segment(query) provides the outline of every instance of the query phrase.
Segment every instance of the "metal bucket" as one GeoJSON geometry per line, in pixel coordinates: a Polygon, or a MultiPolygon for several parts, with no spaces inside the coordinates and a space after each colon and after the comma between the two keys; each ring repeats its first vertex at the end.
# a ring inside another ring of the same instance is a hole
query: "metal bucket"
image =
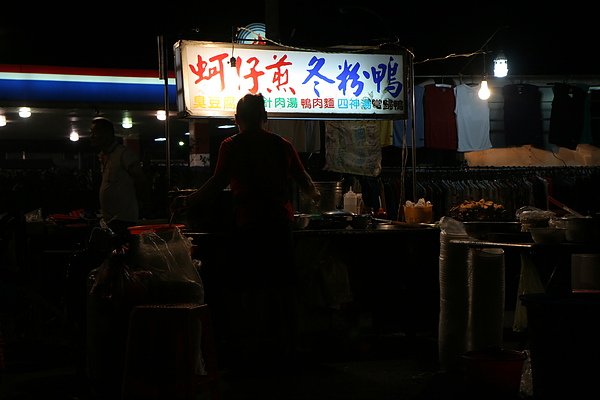
{"type": "Polygon", "coordinates": [[[321,182],[313,182],[317,188],[321,193],[321,199],[319,204],[313,204],[312,200],[300,190],[299,197],[298,211],[301,213],[312,214],[318,214],[322,212],[337,210],[343,208],[343,204],[342,181],[319,181],[321,182]]]}

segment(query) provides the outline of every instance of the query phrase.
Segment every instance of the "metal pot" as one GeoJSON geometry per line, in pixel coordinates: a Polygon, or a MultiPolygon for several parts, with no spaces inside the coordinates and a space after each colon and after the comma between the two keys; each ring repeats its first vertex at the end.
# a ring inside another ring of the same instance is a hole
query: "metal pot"
{"type": "Polygon", "coordinates": [[[352,225],[353,218],[353,214],[344,210],[335,210],[331,211],[326,211],[321,214],[324,221],[328,224],[330,228],[335,229],[344,229],[352,225]]]}
{"type": "Polygon", "coordinates": [[[294,214],[294,228],[298,230],[306,229],[309,225],[311,220],[311,214],[307,214],[298,213],[294,214]]]}
{"type": "Polygon", "coordinates": [[[596,242],[600,241],[600,219],[591,217],[590,216],[582,217],[569,216],[563,218],[566,229],[566,240],[570,242],[577,242],[581,243],[590,242],[596,242]]]}
{"type": "Polygon", "coordinates": [[[314,214],[318,214],[322,212],[338,210],[343,207],[342,181],[332,181],[318,182],[313,182],[322,195],[319,204],[313,204],[312,200],[302,192],[299,193],[299,198],[298,211],[301,213],[314,214]]]}
{"type": "Polygon", "coordinates": [[[329,228],[336,229],[345,229],[350,227],[354,229],[366,229],[371,225],[372,217],[370,214],[356,214],[343,210],[336,210],[334,211],[327,211],[322,213],[321,215],[324,221],[328,224],[329,228]]]}

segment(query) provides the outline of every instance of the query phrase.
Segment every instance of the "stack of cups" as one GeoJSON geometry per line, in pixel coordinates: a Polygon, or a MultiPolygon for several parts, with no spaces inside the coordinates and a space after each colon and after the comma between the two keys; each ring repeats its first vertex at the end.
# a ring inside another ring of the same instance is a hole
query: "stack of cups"
{"type": "Polygon", "coordinates": [[[578,254],[571,254],[571,290],[573,293],[582,292],[600,293],[600,254],[595,253],[587,254],[578,253],[578,254]]]}
{"type": "Polygon", "coordinates": [[[451,233],[441,230],[440,237],[439,272],[440,292],[440,307],[438,337],[438,344],[439,358],[441,369],[446,372],[457,372],[460,368],[460,355],[466,351],[466,334],[468,319],[468,305],[469,305],[467,256],[470,248],[466,245],[450,243],[457,239],[466,240],[470,237],[465,233],[451,233]]]}
{"type": "Polygon", "coordinates": [[[469,298],[467,336],[467,351],[475,351],[502,346],[503,336],[505,297],[505,271],[504,250],[500,248],[474,248],[469,250],[468,263],[468,286],[469,298]]]}

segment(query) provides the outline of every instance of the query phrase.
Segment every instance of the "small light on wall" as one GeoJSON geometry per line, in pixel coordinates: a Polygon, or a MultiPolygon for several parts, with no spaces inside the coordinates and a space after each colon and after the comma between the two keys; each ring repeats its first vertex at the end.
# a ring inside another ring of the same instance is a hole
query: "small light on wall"
{"type": "Polygon", "coordinates": [[[165,121],[166,119],[166,111],[164,110],[157,110],[156,114],[156,118],[161,121],[165,121]]]}
{"type": "Polygon", "coordinates": [[[69,139],[74,142],[78,141],[79,139],[79,134],[74,130],[72,130],[70,134],[69,139]]]}
{"type": "Polygon", "coordinates": [[[124,129],[128,129],[132,128],[133,124],[132,119],[131,117],[124,117],[122,121],[122,126],[124,129]]]}
{"type": "Polygon", "coordinates": [[[483,100],[488,100],[491,94],[490,89],[489,91],[487,80],[483,79],[480,86],[480,90],[478,92],[478,97],[483,100]]]}
{"type": "Polygon", "coordinates": [[[31,109],[28,107],[21,107],[19,110],[19,116],[22,118],[29,118],[31,115],[31,109]]]}
{"type": "Polygon", "coordinates": [[[508,63],[507,59],[501,51],[496,57],[494,60],[494,76],[500,78],[506,77],[508,73],[508,63]]]}
{"type": "Polygon", "coordinates": [[[6,126],[7,124],[6,116],[4,115],[0,115],[0,127],[6,126]]]}

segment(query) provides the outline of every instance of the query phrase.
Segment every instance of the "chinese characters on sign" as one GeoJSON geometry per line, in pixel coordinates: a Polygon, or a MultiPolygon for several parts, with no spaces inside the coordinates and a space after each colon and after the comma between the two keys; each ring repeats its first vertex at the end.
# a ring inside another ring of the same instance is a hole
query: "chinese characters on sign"
{"type": "Polygon", "coordinates": [[[247,93],[262,93],[266,101],[266,108],[270,115],[292,118],[310,117],[317,118],[378,118],[399,119],[405,116],[406,97],[403,54],[355,53],[322,53],[284,50],[267,46],[231,45],[226,43],[179,41],[175,46],[178,98],[179,111],[191,117],[214,117],[233,116],[237,100],[247,93]]]}

